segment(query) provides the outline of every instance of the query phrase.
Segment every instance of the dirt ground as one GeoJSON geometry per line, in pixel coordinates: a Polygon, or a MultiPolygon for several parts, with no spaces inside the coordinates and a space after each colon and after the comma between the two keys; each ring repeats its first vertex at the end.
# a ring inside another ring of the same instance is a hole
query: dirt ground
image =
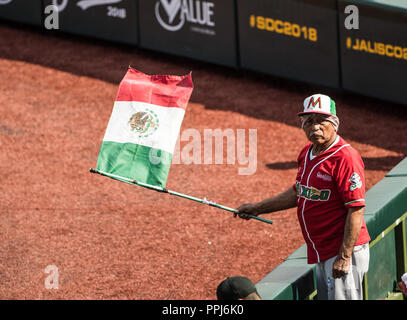
{"type": "MultiPolygon", "coordinates": [[[[257,169],[253,175],[240,175],[238,170],[247,166],[239,163],[226,164],[226,150],[223,164],[172,164],[167,184],[169,189],[235,208],[244,202],[258,201],[283,191],[294,183],[297,154],[306,141],[296,116],[305,97],[316,92],[328,94],[335,100],[341,122],[339,134],[361,153],[366,167],[366,183],[368,189],[384,177],[387,172],[407,155],[407,142],[405,138],[407,107],[326,88],[317,87],[245,71],[241,71],[121,45],[66,35],[47,33],[14,24],[0,23],[0,167],[1,171],[0,232],[0,299],[215,299],[216,285],[227,276],[246,275],[256,282],[265,276],[301,245],[303,240],[294,209],[265,216],[274,221],[272,225],[253,220],[234,219],[231,213],[184,199],[133,186],[89,173],[89,168],[94,167],[120,81],[130,65],[143,72],[151,74],[185,74],[191,71],[195,87],[180,132],[193,128],[203,137],[204,129],[243,129],[246,134],[246,155],[249,129],[257,129],[257,169]],[[48,275],[44,269],[49,265],[56,265],[59,274],[58,289],[47,289],[45,283],[48,275]]],[[[180,151],[189,142],[181,140],[180,151]]]]}

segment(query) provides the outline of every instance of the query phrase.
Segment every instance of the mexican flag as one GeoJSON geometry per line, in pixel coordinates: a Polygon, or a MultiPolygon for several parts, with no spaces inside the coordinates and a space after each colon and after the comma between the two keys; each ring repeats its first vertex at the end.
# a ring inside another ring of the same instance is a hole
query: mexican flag
{"type": "Polygon", "coordinates": [[[187,105],[193,89],[191,73],[185,76],[165,75],[147,75],[130,67],[121,82],[113,109],[101,146],[97,161],[97,169],[102,172],[129,179],[155,186],[165,188],[166,183],[175,146],[187,105]]]}

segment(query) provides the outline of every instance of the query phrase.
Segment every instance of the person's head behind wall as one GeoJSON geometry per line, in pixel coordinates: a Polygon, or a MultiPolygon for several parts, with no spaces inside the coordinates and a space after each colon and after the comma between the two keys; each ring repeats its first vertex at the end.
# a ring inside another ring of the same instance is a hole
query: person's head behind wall
{"type": "Polygon", "coordinates": [[[218,300],[262,300],[258,293],[254,284],[249,278],[240,276],[235,276],[233,277],[229,277],[222,281],[218,286],[216,292],[218,300]]]}

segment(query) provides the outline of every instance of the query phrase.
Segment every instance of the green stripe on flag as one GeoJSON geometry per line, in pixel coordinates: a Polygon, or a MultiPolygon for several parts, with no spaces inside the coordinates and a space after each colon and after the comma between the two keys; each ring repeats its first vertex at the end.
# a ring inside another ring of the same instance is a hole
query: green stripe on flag
{"type": "Polygon", "coordinates": [[[170,167],[172,158],[172,154],[165,151],[131,143],[120,143],[108,141],[103,141],[100,150],[97,162],[97,169],[109,173],[145,183],[165,188],[166,182],[170,167]]]}

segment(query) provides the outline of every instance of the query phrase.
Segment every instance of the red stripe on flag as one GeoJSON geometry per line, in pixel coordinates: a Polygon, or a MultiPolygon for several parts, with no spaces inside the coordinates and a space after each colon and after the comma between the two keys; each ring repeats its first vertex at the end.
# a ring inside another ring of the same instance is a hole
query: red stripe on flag
{"type": "Polygon", "coordinates": [[[129,66],[129,69],[120,84],[118,93],[115,101],[136,101],[167,107],[177,107],[185,110],[192,92],[193,88],[191,73],[185,76],[165,75],[147,75],[129,66]]]}

